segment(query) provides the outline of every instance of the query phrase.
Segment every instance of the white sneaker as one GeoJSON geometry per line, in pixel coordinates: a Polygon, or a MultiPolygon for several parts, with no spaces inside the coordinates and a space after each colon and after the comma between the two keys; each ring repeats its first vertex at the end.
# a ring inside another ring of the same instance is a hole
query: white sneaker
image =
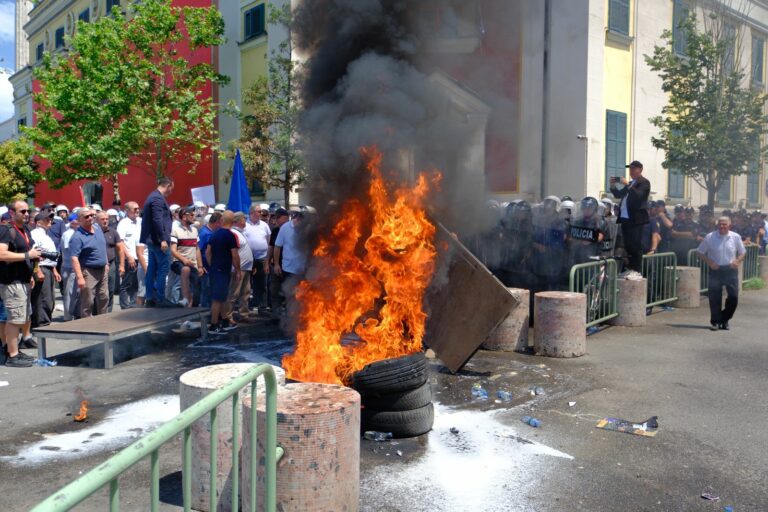
{"type": "Polygon", "coordinates": [[[58,311],[63,312],[64,310],[64,308],[62,304],[56,304],[56,305],[54,309],[56,310],[54,311],[58,311]]]}

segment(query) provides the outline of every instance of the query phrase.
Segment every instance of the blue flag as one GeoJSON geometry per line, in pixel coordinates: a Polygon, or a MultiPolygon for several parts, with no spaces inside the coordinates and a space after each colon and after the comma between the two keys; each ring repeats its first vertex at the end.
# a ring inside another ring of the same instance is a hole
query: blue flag
{"type": "Polygon", "coordinates": [[[230,186],[230,190],[227,208],[234,212],[243,212],[247,214],[249,210],[251,202],[250,193],[246,180],[240,153],[238,149],[236,154],[230,186]]]}

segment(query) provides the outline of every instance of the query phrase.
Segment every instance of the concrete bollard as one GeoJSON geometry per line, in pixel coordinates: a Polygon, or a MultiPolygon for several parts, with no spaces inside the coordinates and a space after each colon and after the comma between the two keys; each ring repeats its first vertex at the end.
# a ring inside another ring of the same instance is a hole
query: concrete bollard
{"type": "Polygon", "coordinates": [[[553,357],[578,357],[586,354],[586,295],[581,293],[551,291],[536,293],[534,297],[534,316],[535,320],[534,339],[534,347],[536,354],[553,357]]]}
{"type": "Polygon", "coordinates": [[[759,277],[768,285],[768,256],[758,256],[758,261],[759,277]]]}
{"type": "Polygon", "coordinates": [[[527,349],[528,345],[529,318],[530,308],[530,291],[526,289],[512,288],[508,288],[510,292],[519,302],[517,306],[512,310],[504,321],[495,329],[484,343],[482,347],[487,350],[508,352],[512,351],[523,352],[527,349]]]}
{"type": "Polygon", "coordinates": [[[617,280],[618,286],[618,297],[617,304],[618,316],[608,321],[611,325],[629,327],[639,327],[647,325],[646,324],[647,279],[643,278],[639,279],[626,279],[620,278],[617,280]]]}
{"type": "MultiPolygon", "coordinates": [[[[221,388],[256,365],[255,363],[233,363],[208,366],[186,372],[180,378],[180,407],[182,411],[190,407],[212,392],[221,388]]],[[[192,499],[191,508],[204,512],[211,510],[209,499],[210,481],[210,419],[206,418],[197,421],[191,426],[192,440],[192,459],[191,463],[192,499]]],[[[217,510],[229,511],[232,509],[231,495],[232,491],[232,451],[233,447],[232,418],[232,401],[226,401],[217,408],[218,437],[217,456],[217,510]]],[[[285,385],[285,373],[281,368],[273,366],[279,385],[285,385]]],[[[250,398],[250,385],[240,391],[241,401],[246,397],[250,398]]],[[[263,396],[264,388],[263,380],[259,379],[257,386],[259,396],[263,396]]]]}
{"type": "Polygon", "coordinates": [[[701,269],[698,267],[690,267],[684,266],[682,267],[677,267],[677,293],[678,299],[671,305],[678,308],[698,308],[700,304],[701,293],[700,292],[701,269]]]}
{"type": "MultiPolygon", "coordinates": [[[[278,463],[277,476],[277,509],[284,512],[325,511],[338,511],[353,512],[359,509],[360,423],[361,396],[352,389],[336,385],[309,383],[295,383],[281,388],[278,394],[277,444],[284,449],[284,455],[278,463]]],[[[257,403],[258,444],[257,449],[257,504],[264,504],[265,463],[264,444],[266,436],[265,409],[264,400],[257,403]]],[[[243,421],[243,435],[241,492],[242,498],[242,510],[250,510],[251,481],[249,473],[251,448],[250,421],[243,421]]],[[[247,397],[243,403],[243,418],[250,418],[251,402],[247,397]]]]}

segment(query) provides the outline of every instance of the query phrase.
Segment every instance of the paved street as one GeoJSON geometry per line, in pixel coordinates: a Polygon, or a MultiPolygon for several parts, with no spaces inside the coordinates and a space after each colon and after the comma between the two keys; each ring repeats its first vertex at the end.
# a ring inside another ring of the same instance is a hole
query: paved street
{"type": "MultiPolygon", "coordinates": [[[[745,292],[730,332],[709,332],[706,308],[654,313],[645,329],[609,328],[588,338],[588,355],[569,361],[513,354],[479,352],[459,375],[451,375],[435,360],[430,367],[437,412],[434,430],[422,438],[388,443],[362,442],[361,509],[365,511],[529,511],[587,510],[592,511],[717,511],[730,504],[737,512],[767,510],[766,458],[768,411],[768,353],[762,320],[768,308],[768,292],[745,292]],[[604,416],[639,421],[657,414],[660,430],[654,439],[595,429],[595,423],[604,416]],[[490,401],[473,400],[469,388],[478,381],[491,393],[490,401]],[[518,421],[523,414],[532,414],[543,422],[536,430],[518,421]],[[512,392],[512,403],[496,403],[493,398],[498,389],[512,392]],[[699,497],[705,490],[721,496],[716,504],[699,497]],[[531,397],[528,386],[541,386],[547,394],[531,397]]],[[[77,342],[53,342],[51,356],[61,363],[56,368],[0,369],[0,380],[10,384],[0,388],[0,417],[4,443],[0,449],[0,511],[22,511],[94,466],[150,428],[174,414],[178,406],[178,376],[186,370],[212,363],[278,358],[290,346],[273,326],[260,325],[241,330],[227,340],[202,344],[193,339],[157,333],[120,343],[114,370],[102,370],[100,349],[81,348],[77,342]],[[92,404],[90,422],[76,425],[71,418],[83,396],[92,404]]],[[[177,510],[180,500],[179,446],[176,441],[163,450],[161,491],[164,510],[177,510]]],[[[147,463],[130,471],[121,481],[122,510],[147,510],[147,463]]],[[[79,510],[105,510],[105,494],[101,492],[79,510]]]]}

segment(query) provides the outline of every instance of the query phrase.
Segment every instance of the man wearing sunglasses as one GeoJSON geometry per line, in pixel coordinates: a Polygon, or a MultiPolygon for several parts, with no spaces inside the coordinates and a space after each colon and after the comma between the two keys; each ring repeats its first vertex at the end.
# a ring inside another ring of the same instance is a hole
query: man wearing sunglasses
{"type": "Polygon", "coordinates": [[[3,300],[7,314],[4,336],[7,344],[6,350],[8,356],[4,365],[11,367],[31,367],[35,358],[19,351],[19,331],[28,332],[31,318],[31,289],[34,284],[32,279],[34,264],[40,257],[40,253],[35,249],[30,232],[27,227],[30,209],[27,203],[19,200],[12,203],[9,207],[11,222],[0,227],[0,296],[3,300]]]}
{"type": "Polygon", "coordinates": [[[73,270],[77,278],[77,286],[80,292],[80,318],[91,317],[95,305],[97,315],[107,313],[109,297],[108,279],[109,273],[109,266],[107,252],[107,243],[102,230],[95,226],[95,211],[89,208],[81,208],[78,212],[79,227],[73,235],[69,245],[73,270]]]}

